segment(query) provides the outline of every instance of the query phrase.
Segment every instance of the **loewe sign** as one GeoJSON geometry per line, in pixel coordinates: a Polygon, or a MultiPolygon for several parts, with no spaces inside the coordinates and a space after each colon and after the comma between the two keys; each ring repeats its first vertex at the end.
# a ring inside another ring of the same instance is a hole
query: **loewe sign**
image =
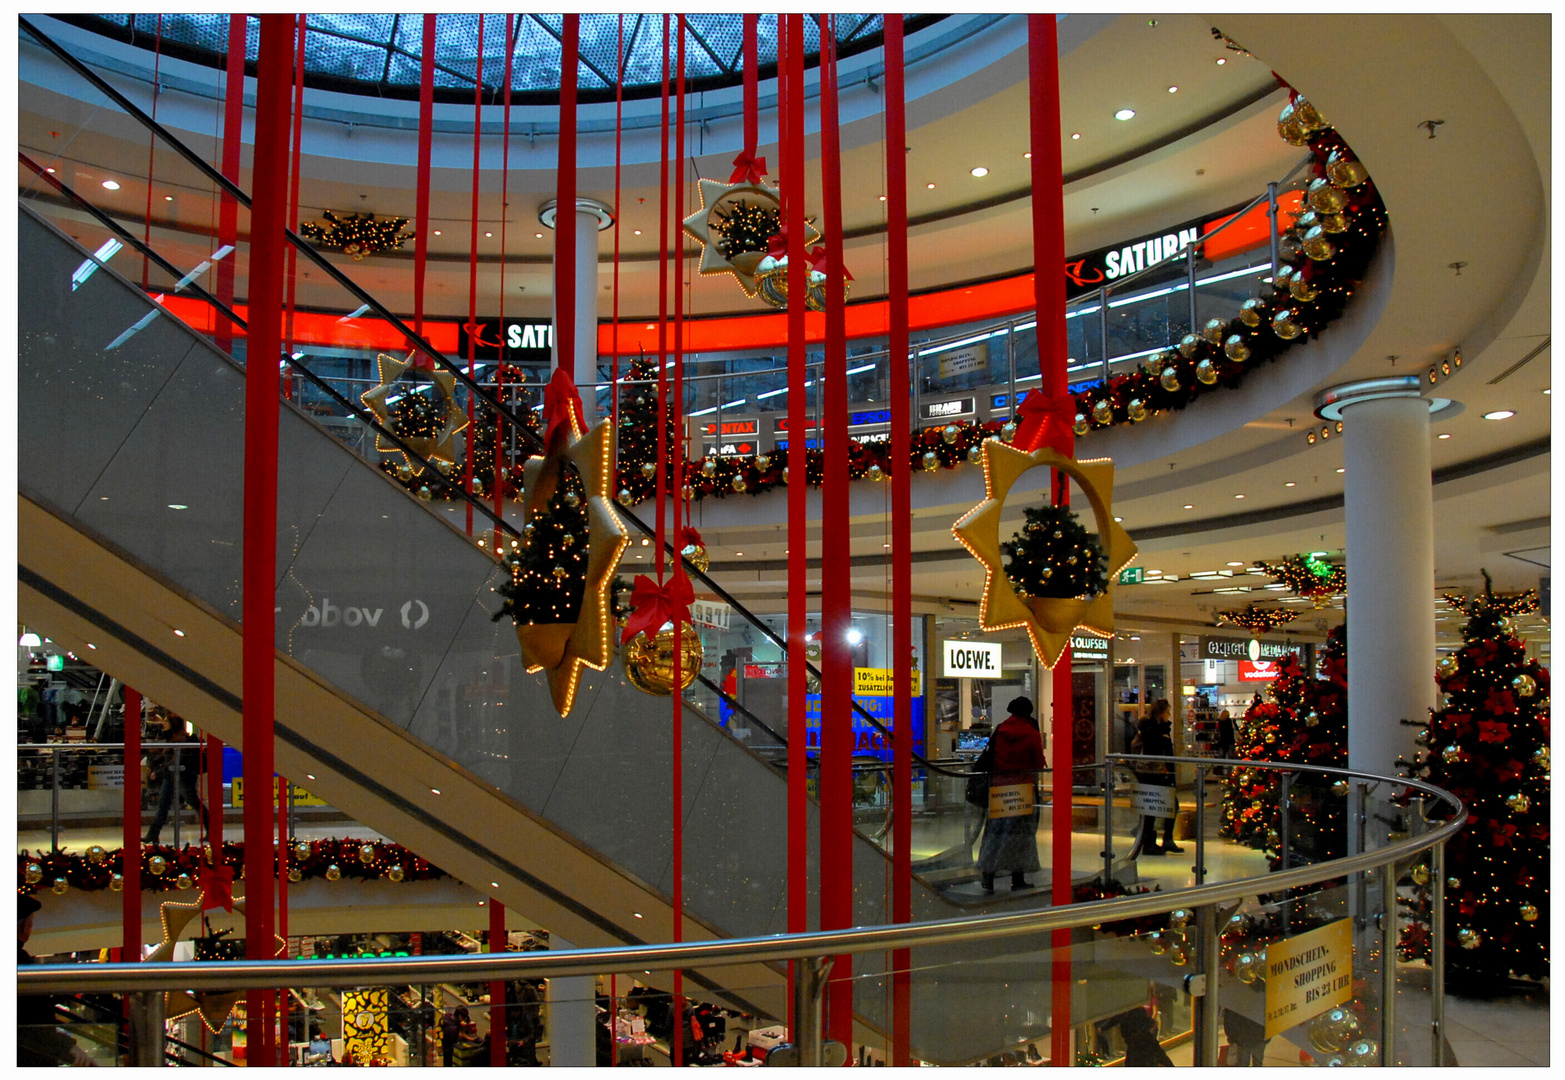
{"type": "Polygon", "coordinates": [[[997,679],[1002,677],[1002,648],[1001,644],[953,640],[943,642],[944,665],[943,678],[982,678],[997,679]]]}

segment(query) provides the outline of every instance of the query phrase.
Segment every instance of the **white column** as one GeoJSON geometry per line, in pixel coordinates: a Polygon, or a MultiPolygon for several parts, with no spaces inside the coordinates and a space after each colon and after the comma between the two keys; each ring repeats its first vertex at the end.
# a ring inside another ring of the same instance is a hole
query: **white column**
{"type": "MultiPolygon", "coordinates": [[[[594,1067],[596,1063],[595,1024],[596,1019],[595,980],[591,975],[566,978],[552,978],[547,981],[548,1029],[551,1067],[594,1067]]],[[[550,949],[565,950],[575,948],[572,944],[551,932],[550,949]]]]}
{"type": "Polygon", "coordinates": [[[1352,768],[1385,775],[1397,775],[1396,758],[1412,754],[1414,729],[1399,724],[1403,718],[1422,722],[1435,699],[1434,554],[1429,425],[1430,401],[1420,397],[1393,397],[1354,402],[1343,407],[1344,438],[1349,674],[1349,763],[1352,768]]]}
{"type": "MultiPolygon", "coordinates": [[[[574,370],[588,422],[594,421],[596,393],[591,388],[596,381],[599,292],[598,278],[599,232],[613,224],[612,208],[594,199],[577,198],[575,210],[576,243],[574,288],[575,302],[575,347],[574,370]]],[[[556,256],[558,260],[559,233],[555,225],[556,200],[550,199],[540,207],[539,218],[542,223],[555,230],[556,256]]],[[[552,316],[557,323],[558,297],[557,292],[552,301],[552,316]]],[[[553,368],[558,366],[558,347],[556,343],[553,368]]]]}

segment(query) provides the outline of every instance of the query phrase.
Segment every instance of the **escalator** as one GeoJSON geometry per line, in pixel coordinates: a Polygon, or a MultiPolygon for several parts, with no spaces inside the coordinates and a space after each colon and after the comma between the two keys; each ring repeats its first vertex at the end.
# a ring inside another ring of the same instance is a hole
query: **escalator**
{"type": "MultiPolygon", "coordinates": [[[[671,937],[671,709],[631,687],[618,667],[585,676],[569,717],[554,712],[543,677],[524,674],[511,625],[490,619],[503,570],[435,510],[365,463],[307,415],[284,405],[281,415],[276,658],[278,768],[310,791],[578,946],[664,941],[671,937]]],[[[20,217],[18,568],[20,618],[229,743],[240,743],[240,572],[242,547],[243,369],[23,204],[20,217]]],[[[686,938],[781,933],[786,919],[785,775],[691,706],[683,714],[686,938]]],[[[781,973],[762,966],[689,973],[693,993],[720,996],[750,1013],[786,1015],[781,973]]],[[[996,1012],[973,1000],[973,1020],[917,1049],[931,1060],[966,1060],[1039,1034],[1004,1030],[996,1012]]],[[[867,836],[857,835],[854,850],[855,923],[887,922],[890,860],[867,836]]],[[[885,1009],[875,958],[864,958],[857,1010],[869,1032],[882,1027],[885,1009]]],[[[915,978],[915,1031],[934,1029],[944,1008],[939,977],[915,978]]],[[[993,964],[1016,965],[1019,983],[1029,982],[1026,957],[984,959],[967,949],[961,958],[986,972],[967,992],[995,983],[993,964]]],[[[914,919],[940,918],[957,910],[931,888],[915,882],[914,919]]],[[[939,964],[939,950],[919,950],[919,966],[939,964]]]]}

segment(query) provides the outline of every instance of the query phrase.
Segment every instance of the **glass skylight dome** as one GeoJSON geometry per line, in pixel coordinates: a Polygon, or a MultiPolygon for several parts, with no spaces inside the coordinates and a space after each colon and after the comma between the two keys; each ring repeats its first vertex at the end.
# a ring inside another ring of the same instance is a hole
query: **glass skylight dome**
{"type": "MultiPolygon", "coordinates": [[[[310,14],[307,22],[305,84],[319,89],[402,98],[417,98],[422,55],[423,19],[419,14],[310,14]]],[[[627,98],[655,95],[662,72],[663,23],[660,14],[582,14],[578,87],[582,101],[613,100],[617,70],[627,98]],[[624,63],[618,62],[622,29],[624,63]]],[[[437,100],[472,102],[479,53],[483,55],[483,84],[497,100],[503,84],[506,52],[506,16],[484,15],[481,45],[479,14],[437,15],[435,81],[437,100]]],[[[58,18],[89,30],[197,63],[222,66],[228,49],[228,15],[167,13],[133,15],[63,15],[58,18]]],[[[560,84],[561,14],[518,15],[513,22],[512,96],[521,105],[556,101],[560,84]]],[[[698,91],[737,84],[743,79],[742,16],[726,14],[687,14],[686,59],[687,90],[698,91]]],[[[834,27],[841,57],[880,46],[884,18],[879,14],[837,14],[834,27]]],[[[776,66],[776,17],[758,19],[758,52],[763,78],[776,66]]],[[[812,63],[819,49],[819,29],[813,17],[805,18],[805,53],[812,63]]],[[[248,18],[245,59],[255,62],[260,28],[254,16],[248,18]]],[[[944,16],[913,15],[906,20],[909,33],[944,16]]]]}

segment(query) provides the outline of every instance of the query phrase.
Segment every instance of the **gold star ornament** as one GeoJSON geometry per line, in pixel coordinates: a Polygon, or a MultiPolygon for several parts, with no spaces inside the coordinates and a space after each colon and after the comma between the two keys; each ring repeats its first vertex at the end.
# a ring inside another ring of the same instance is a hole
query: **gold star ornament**
{"type": "MultiPolygon", "coordinates": [[[[699,185],[702,207],[683,221],[684,232],[704,246],[698,272],[706,276],[732,273],[747,296],[753,298],[758,293],[754,274],[761,260],[767,256],[767,251],[748,251],[730,256],[724,251],[726,244],[723,228],[731,214],[759,209],[781,211],[777,191],[761,182],[724,183],[716,180],[701,179],[699,185]]],[[[807,221],[805,244],[819,242],[820,234],[807,221]]]]}
{"type": "Polygon", "coordinates": [[[980,625],[985,632],[1024,626],[1042,666],[1052,668],[1059,660],[1072,634],[1079,627],[1102,637],[1112,637],[1114,623],[1113,598],[1118,572],[1132,561],[1138,549],[1111,513],[1114,466],[1110,459],[1076,461],[1047,448],[1028,453],[996,440],[982,444],[986,498],[961,518],[952,529],[956,538],[985,568],[985,582],[980,608],[980,625]],[[1041,467],[1056,468],[1072,478],[1084,492],[1093,512],[1100,541],[1108,566],[1108,589],[1092,598],[1017,597],[1002,564],[1000,524],[1005,499],[1016,481],[1029,470],[1041,467]]]}
{"type": "MultiPolygon", "coordinates": [[[[237,1002],[245,996],[245,991],[208,991],[198,992],[170,990],[165,993],[165,1019],[171,1022],[193,1013],[197,1014],[209,1032],[215,1033],[220,1031],[237,1002]]],[[[145,958],[146,962],[173,962],[175,947],[192,921],[202,913],[205,895],[204,889],[189,902],[167,901],[160,904],[159,916],[163,934],[163,941],[145,958]]],[[[286,940],[274,934],[276,945],[275,956],[286,956],[286,940]]],[[[245,914],[244,897],[234,897],[232,910],[239,914],[245,914]]]]}
{"type": "Polygon", "coordinates": [[[606,420],[591,428],[582,438],[567,438],[567,447],[557,455],[531,459],[524,467],[525,508],[524,523],[546,512],[555,490],[561,456],[576,467],[585,491],[588,522],[588,559],[581,608],[574,624],[516,624],[516,632],[528,673],[546,670],[553,702],[562,717],[571,710],[583,666],[602,672],[613,659],[611,584],[630,536],[614,510],[609,490],[613,471],[609,425],[606,420]]]}
{"type": "MultiPolygon", "coordinates": [[[[447,472],[455,463],[454,435],[467,427],[466,413],[456,402],[454,393],[455,375],[448,370],[434,370],[429,373],[435,389],[435,405],[440,414],[438,425],[430,435],[399,436],[416,453],[434,464],[443,473],[447,472]]],[[[411,365],[414,354],[410,353],[404,361],[385,354],[377,354],[379,385],[361,395],[362,402],[375,416],[382,426],[394,430],[391,414],[393,401],[388,401],[393,386],[411,365]]],[[[415,475],[423,474],[423,465],[377,432],[376,449],[382,453],[400,453],[415,475]]],[[[411,387],[403,387],[403,393],[411,392],[411,387]]]]}

